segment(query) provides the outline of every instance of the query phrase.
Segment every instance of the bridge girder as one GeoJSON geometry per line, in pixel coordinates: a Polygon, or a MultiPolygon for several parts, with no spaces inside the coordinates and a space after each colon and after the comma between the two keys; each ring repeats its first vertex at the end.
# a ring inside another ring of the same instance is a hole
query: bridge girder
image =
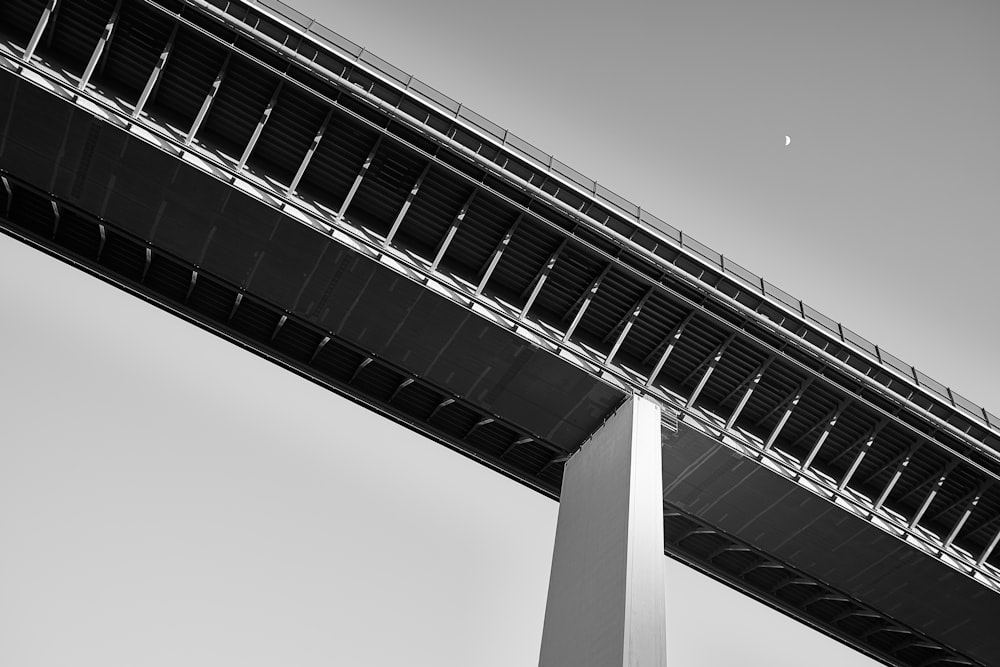
{"type": "MultiPolygon", "coordinates": [[[[100,109],[106,123],[160,145],[160,149],[192,164],[357,253],[474,311],[598,380],[608,406],[627,391],[647,391],[714,437],[805,480],[833,499],[887,523],[897,534],[947,556],[970,574],[997,580],[991,560],[1000,537],[1000,476],[995,451],[1000,438],[989,413],[960,407],[951,393],[936,395],[874,350],[874,355],[809,319],[806,307],[761,280],[759,290],[721,257],[716,261],[638,209],[634,219],[552,168],[523,159],[506,139],[479,132],[460,108],[451,117],[360,60],[352,62],[339,51],[313,44],[311,61],[286,44],[296,30],[266,9],[232,2],[241,12],[229,13],[201,0],[171,3],[142,0],[87,5],[104,27],[82,57],[51,35],[73,33],[75,26],[57,18],[63,4],[81,8],[79,0],[17,0],[6,5],[14,49],[3,56],[6,74],[61,85],[50,64],[80,72],[68,101],[100,109]],[[123,25],[152,27],[160,42],[142,44],[116,35],[123,25]],[[196,42],[215,55],[197,66],[179,57],[196,42]],[[150,65],[134,82],[120,65],[127,60],[150,65]],[[181,109],[182,88],[195,93],[201,81],[200,103],[181,109]],[[245,89],[257,92],[241,112],[235,108],[245,89]],[[800,446],[820,427],[823,433],[808,451],[800,446]]],[[[212,238],[188,256],[161,245],[154,232],[143,236],[75,201],[75,182],[58,194],[14,170],[3,173],[5,228],[12,233],[346,394],[553,496],[572,441],[525,427],[294,311],[310,279],[306,278],[294,303],[279,305],[248,288],[261,258],[241,283],[203,267],[212,238]],[[227,316],[210,319],[207,302],[224,294],[227,316]],[[351,370],[337,376],[330,364],[340,354],[351,370]],[[177,294],[165,275],[185,275],[177,294]],[[136,259],[125,267],[122,252],[136,259]]]]}

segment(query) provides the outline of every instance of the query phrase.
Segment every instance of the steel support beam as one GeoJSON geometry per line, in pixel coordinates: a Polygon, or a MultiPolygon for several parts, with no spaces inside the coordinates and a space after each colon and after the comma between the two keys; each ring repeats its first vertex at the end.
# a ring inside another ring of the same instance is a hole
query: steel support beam
{"type": "Polygon", "coordinates": [[[625,322],[622,326],[622,330],[605,359],[605,364],[610,365],[637,319],[654,291],[651,287],[638,301],[625,322]]]}
{"type": "Polygon", "coordinates": [[[751,573],[758,569],[787,570],[784,565],[768,560],[762,560],[746,567],[737,574],[737,578],[742,580],[751,573]]]}
{"type": "Polygon", "coordinates": [[[487,425],[494,422],[496,420],[491,417],[487,417],[477,421],[477,422],[473,424],[465,434],[465,438],[467,438],[475,431],[479,428],[487,425]]]}
{"type": "Polygon", "coordinates": [[[969,667],[974,667],[974,663],[966,659],[951,655],[946,655],[942,656],[934,656],[920,663],[917,667],[940,667],[943,665],[955,665],[969,667]]]}
{"type": "Polygon", "coordinates": [[[564,462],[569,459],[569,455],[560,455],[549,459],[535,474],[536,476],[540,476],[553,465],[564,462]]]}
{"type": "Polygon", "coordinates": [[[675,348],[677,343],[692,319],[696,311],[692,310],[673,330],[667,338],[668,342],[667,346],[647,379],[646,387],[650,387],[662,369],[664,365],[675,348]]]}
{"type": "Polygon", "coordinates": [[[995,526],[1000,526],[1000,515],[995,515],[990,518],[985,520],[976,528],[970,531],[968,537],[971,537],[994,527],[995,526]]]}
{"type": "Polygon", "coordinates": [[[476,296],[480,295],[488,282],[518,227],[523,217],[521,213],[516,219],[494,250],[483,274],[479,281],[475,292],[476,296]]]}
{"type": "Polygon", "coordinates": [[[679,384],[679,386],[685,386],[697,376],[703,373],[703,369],[707,368],[711,362],[719,348],[719,344],[717,344],[707,356],[702,360],[683,378],[679,384]]]}
{"type": "Polygon", "coordinates": [[[77,87],[81,91],[85,90],[93,73],[103,56],[106,46],[110,40],[113,33],[119,16],[121,5],[121,0],[117,0],[116,4],[94,49],[77,87]]]}
{"type": "Polygon", "coordinates": [[[458,213],[452,221],[435,254],[435,257],[431,265],[431,270],[436,271],[438,267],[453,239],[458,229],[461,225],[469,209],[473,202],[478,191],[474,188],[458,213]]]}
{"type": "Polygon", "coordinates": [[[834,411],[832,415],[826,422],[826,426],[815,444],[800,467],[800,470],[804,471],[811,466],[826,440],[830,434],[845,410],[851,402],[851,398],[844,398],[834,411]]]}
{"type": "Polygon", "coordinates": [[[945,656],[934,656],[920,663],[917,667],[940,667],[943,665],[955,665],[969,667],[974,667],[974,663],[966,659],[955,656],[943,655],[945,656]]]}
{"type": "Polygon", "coordinates": [[[608,264],[592,282],[585,293],[583,300],[578,309],[571,323],[562,338],[562,342],[565,343],[569,340],[582,318],[611,268],[611,264],[608,264]]]}
{"type": "Polygon", "coordinates": [[[794,394],[790,394],[782,400],[777,402],[768,412],[756,421],[755,426],[760,427],[774,415],[782,413],[786,410],[789,402],[793,397],[794,394]]]}
{"type": "Polygon", "coordinates": [[[649,399],[632,397],[565,463],[539,662],[539,667],[666,667],[666,630],[663,549],[663,512],[659,405],[649,399]]]}
{"type": "Polygon", "coordinates": [[[842,459],[855,452],[855,450],[862,447],[872,434],[880,431],[888,420],[884,418],[882,421],[865,431],[863,435],[833,457],[827,464],[832,466],[842,459]]]}
{"type": "Polygon", "coordinates": [[[954,462],[948,464],[939,472],[935,472],[924,478],[905,493],[899,498],[899,502],[902,502],[914,495],[924,490],[928,486],[933,487],[934,483],[945,470],[947,470],[947,466],[955,465],[954,462]]]}
{"type": "Polygon", "coordinates": [[[750,380],[747,388],[733,412],[727,420],[725,427],[727,431],[733,427],[758,385],[763,376],[769,368],[775,357],[772,356],[767,358],[757,369],[750,380]]]}
{"type": "Polygon", "coordinates": [[[237,293],[234,302],[228,317],[228,321],[232,321],[244,297],[244,292],[241,291],[237,293]]]}
{"type": "Polygon", "coordinates": [[[54,38],[54,28],[58,23],[61,9],[65,6],[63,2],[57,2],[49,20],[49,27],[44,36],[45,47],[50,49],[54,38]]]}
{"type": "Polygon", "coordinates": [[[270,339],[272,342],[276,338],[287,321],[288,319],[288,314],[283,314],[280,318],[278,322],[272,332],[270,339]]]}
{"type": "Polygon", "coordinates": [[[689,409],[692,407],[714,371],[716,366],[736,336],[734,331],[725,341],[719,345],[710,361],[706,370],[695,389],[689,397],[685,407],[689,409]]]}
{"type": "Polygon", "coordinates": [[[286,191],[286,196],[294,195],[301,180],[323,138],[333,114],[332,106],[327,112],[321,125],[286,191]]]}
{"type": "Polygon", "coordinates": [[[184,140],[184,146],[190,145],[205,119],[225,77],[232,53],[232,51],[227,51],[224,59],[219,71],[214,80],[212,85],[205,98],[184,140]]]}
{"type": "Polygon", "coordinates": [[[713,536],[718,535],[718,531],[710,528],[702,527],[696,527],[686,532],[686,533],[676,540],[676,544],[680,545],[688,538],[701,535],[711,535],[713,536]]]}
{"type": "Polygon", "coordinates": [[[418,176],[414,184],[403,203],[383,243],[383,248],[387,247],[391,244],[407,213],[432,165],[432,162],[429,161],[418,176]]]}
{"type": "Polygon", "coordinates": [[[907,454],[908,450],[904,450],[892,457],[883,467],[868,474],[861,483],[861,485],[868,484],[884,470],[895,469],[905,458],[907,454]]]}
{"type": "Polygon", "coordinates": [[[527,300],[518,317],[518,321],[522,322],[530,310],[560,255],[568,243],[568,239],[564,239],[551,255],[534,280],[534,285],[527,300]]]}
{"type": "MultiPolygon", "coordinates": [[[[349,380],[348,379],[348,384],[352,384],[357,378],[363,369],[372,363],[374,359],[371,357],[367,357],[362,360],[353,372],[349,380]]],[[[452,398],[452,402],[454,402],[452,398]]]]}
{"type": "Polygon", "coordinates": [[[976,563],[977,567],[982,567],[985,562],[989,559],[1000,541],[1000,529],[998,529],[995,535],[979,557],[976,563]]]}
{"type": "Polygon", "coordinates": [[[859,638],[866,641],[868,637],[881,632],[888,632],[896,634],[911,634],[912,632],[909,628],[899,625],[884,625],[875,627],[861,634],[859,638]]]}
{"type": "Polygon", "coordinates": [[[272,95],[261,116],[248,143],[243,152],[236,168],[236,171],[242,171],[244,168],[253,150],[276,105],[279,95],[282,89],[283,80],[279,80],[272,95]]]}
{"type": "Polygon", "coordinates": [[[811,605],[821,601],[829,601],[841,603],[851,603],[850,599],[842,595],[828,592],[820,592],[822,593],[817,593],[797,605],[804,610],[811,605]]]}
{"type": "Polygon", "coordinates": [[[969,505],[980,493],[980,491],[989,485],[984,482],[967,491],[957,499],[953,500],[937,510],[933,516],[933,520],[939,519],[952,510],[960,506],[965,507],[969,505]]]}
{"type": "Polygon", "coordinates": [[[884,618],[881,614],[864,609],[850,609],[842,612],[832,619],[831,623],[836,624],[850,617],[861,617],[875,619],[884,618]]]}
{"type": "Polygon", "coordinates": [[[909,465],[919,448],[919,444],[911,445],[906,455],[899,464],[889,482],[876,501],[874,505],[873,514],[878,513],[881,509],[893,489],[909,465]]]}
{"type": "MultiPolygon", "coordinates": [[[[565,320],[571,313],[575,313],[583,304],[591,293],[594,283],[598,278],[596,277],[588,283],[588,287],[578,294],[578,295],[566,309],[560,321],[565,320]]],[[[602,279],[614,262],[607,262],[597,276],[602,279]]]]}
{"type": "Polygon", "coordinates": [[[107,231],[105,226],[102,222],[98,224],[99,238],[99,246],[96,255],[96,260],[100,263],[107,240],[107,231]]]}
{"type": "Polygon", "coordinates": [[[871,429],[871,431],[851,465],[841,480],[837,487],[838,491],[843,491],[847,486],[871,447],[875,439],[887,423],[887,421],[882,421],[871,429]]]}
{"type": "MultiPolygon", "coordinates": [[[[329,341],[331,340],[330,336],[324,336],[318,344],[310,356],[309,363],[312,364],[315,360],[318,355],[329,341]]],[[[397,388],[397,394],[400,388],[397,388]]],[[[396,395],[394,393],[393,397],[396,395]]]]}
{"type": "Polygon", "coordinates": [[[53,222],[52,229],[52,238],[55,239],[57,235],[61,218],[61,211],[59,205],[55,200],[51,200],[50,205],[52,212],[52,218],[53,222]]]}
{"type": "Polygon", "coordinates": [[[170,35],[148,79],[132,112],[132,118],[137,119],[141,114],[146,104],[154,97],[159,85],[161,74],[171,54],[178,29],[180,23],[175,23],[170,35]]]}
{"type": "Polygon", "coordinates": [[[836,405],[825,414],[820,420],[799,436],[795,440],[790,446],[790,449],[797,449],[804,442],[811,437],[814,433],[821,432],[826,424],[833,418],[840,406],[845,401],[841,400],[841,402],[836,405]]]}
{"type": "Polygon", "coordinates": [[[400,392],[415,381],[414,378],[406,378],[396,387],[387,402],[390,403],[398,396],[400,392]]]}
{"type": "Polygon", "coordinates": [[[778,423],[772,431],[764,445],[764,451],[769,451],[797,406],[803,395],[812,383],[813,379],[811,376],[800,384],[791,402],[783,414],[778,423]]]}
{"type": "Polygon", "coordinates": [[[533,438],[525,436],[516,439],[508,445],[500,455],[499,458],[502,460],[511,452],[517,447],[528,443],[533,441],[533,438]]]}
{"type": "Polygon", "coordinates": [[[369,169],[380,146],[384,135],[380,134],[379,135],[365,160],[336,216],[338,222],[342,220],[345,214],[369,169]]]}
{"type": "Polygon", "coordinates": [[[919,522],[944,484],[948,476],[957,464],[953,462],[947,465],[934,484],[930,492],[908,524],[908,527],[912,530],[919,522]]]}
{"type": "Polygon", "coordinates": [[[745,546],[737,544],[732,544],[723,546],[715,550],[707,556],[706,560],[711,563],[718,557],[725,553],[735,552],[750,553],[754,553],[751,549],[745,546]]]}
{"type": "Polygon", "coordinates": [[[53,13],[57,7],[58,0],[50,0],[42,12],[27,46],[21,59],[25,62],[29,62],[33,56],[41,37],[44,32],[53,13]]]}
{"type": "Polygon", "coordinates": [[[11,185],[6,176],[0,176],[0,183],[3,187],[5,195],[5,216],[9,217],[13,201],[13,193],[11,185]]]}
{"type": "Polygon", "coordinates": [[[188,302],[197,282],[198,276],[199,275],[197,270],[192,270],[188,288],[185,295],[184,300],[185,305],[188,302]]]}
{"type": "Polygon", "coordinates": [[[430,422],[441,410],[450,405],[454,403],[456,399],[452,398],[448,398],[441,401],[431,412],[426,419],[427,422],[430,422]]]}
{"type": "Polygon", "coordinates": [[[948,550],[959,533],[971,515],[978,505],[982,497],[990,489],[990,483],[984,483],[978,487],[972,498],[966,507],[957,523],[953,527],[944,541],[943,550],[948,550]]]}
{"type": "Polygon", "coordinates": [[[808,586],[812,588],[822,587],[820,583],[813,580],[800,577],[794,577],[781,582],[771,588],[770,592],[772,595],[789,585],[804,586],[808,586]]]}

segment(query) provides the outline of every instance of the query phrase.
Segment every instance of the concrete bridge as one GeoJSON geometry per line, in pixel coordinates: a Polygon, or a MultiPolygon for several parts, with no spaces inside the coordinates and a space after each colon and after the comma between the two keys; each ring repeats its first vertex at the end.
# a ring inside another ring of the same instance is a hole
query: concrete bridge
{"type": "MultiPolygon", "coordinates": [[[[890,665],[996,664],[1000,659],[1000,639],[990,630],[1000,608],[1000,461],[1000,419],[734,263],[390,65],[278,3],[128,0],[10,0],[0,4],[2,226],[5,232],[357,401],[546,495],[563,498],[542,664],[575,664],[593,629],[617,623],[621,643],[598,640],[596,651],[628,651],[628,614],[602,608],[575,570],[592,534],[628,549],[592,566],[610,578],[603,591],[655,589],[656,572],[620,567],[625,554],[667,553],[890,665]],[[652,506],[663,519],[623,533],[592,528],[603,511],[612,527],[649,515],[652,506]],[[591,483],[661,468],[648,485],[591,483]],[[590,632],[566,621],[581,606],[595,610],[590,632]],[[622,453],[606,462],[594,451],[622,453]]],[[[636,619],[657,619],[659,602],[636,596],[636,619]]]]}

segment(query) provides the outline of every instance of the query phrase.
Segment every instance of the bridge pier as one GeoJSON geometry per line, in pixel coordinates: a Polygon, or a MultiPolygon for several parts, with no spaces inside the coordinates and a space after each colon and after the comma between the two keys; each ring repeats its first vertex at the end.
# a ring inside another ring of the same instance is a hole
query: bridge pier
{"type": "Polygon", "coordinates": [[[539,663],[540,667],[666,667],[666,649],[660,407],[649,399],[634,396],[626,401],[565,465],[539,663]]]}

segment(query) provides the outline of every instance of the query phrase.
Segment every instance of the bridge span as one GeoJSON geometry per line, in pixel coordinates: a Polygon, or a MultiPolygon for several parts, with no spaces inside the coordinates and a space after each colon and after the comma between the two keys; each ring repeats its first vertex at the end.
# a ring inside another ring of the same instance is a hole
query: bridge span
{"type": "Polygon", "coordinates": [[[387,416],[550,497],[559,498],[568,460],[634,395],[662,409],[663,550],[670,555],[890,665],[1000,665],[1000,637],[993,630],[1000,607],[1000,419],[767,282],[398,69],[273,0],[7,0],[0,5],[0,209],[3,231],[387,416]]]}

